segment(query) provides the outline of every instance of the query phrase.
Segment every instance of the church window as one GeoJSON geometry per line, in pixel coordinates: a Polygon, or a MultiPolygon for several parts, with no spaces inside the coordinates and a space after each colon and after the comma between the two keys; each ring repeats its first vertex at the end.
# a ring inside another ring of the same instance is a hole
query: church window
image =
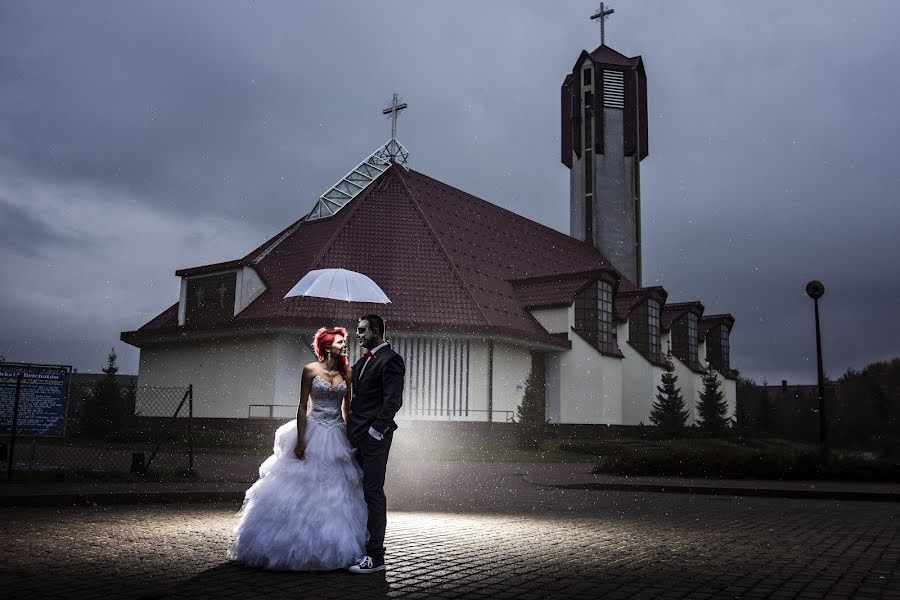
{"type": "Polygon", "coordinates": [[[631,313],[629,320],[629,342],[649,360],[653,362],[661,361],[660,338],[660,306],[658,300],[649,299],[637,306],[631,313]]]}
{"type": "Polygon", "coordinates": [[[584,165],[584,215],[585,242],[592,246],[594,245],[593,226],[594,221],[593,188],[593,151],[585,148],[583,165],[584,165]]]}
{"type": "Polygon", "coordinates": [[[711,365],[723,372],[730,370],[729,361],[729,330],[727,325],[721,324],[710,331],[707,335],[707,358],[711,365]]]}
{"type": "Polygon", "coordinates": [[[647,304],[648,316],[647,314],[648,330],[648,343],[651,360],[657,362],[661,361],[660,326],[660,305],[659,301],[652,299],[648,299],[647,304]]]}
{"type": "Polygon", "coordinates": [[[606,281],[600,281],[598,284],[598,301],[599,347],[601,351],[612,353],[615,351],[615,331],[613,321],[613,297],[612,284],[606,281]]]}
{"type": "Polygon", "coordinates": [[[583,86],[590,86],[592,83],[592,69],[590,67],[583,69],[583,86]]]}
{"type": "Polygon", "coordinates": [[[600,281],[584,289],[575,299],[575,330],[592,345],[602,352],[613,354],[617,351],[612,311],[613,307],[612,294],[612,283],[605,281],[600,281]]]}
{"type": "Polygon", "coordinates": [[[720,343],[722,358],[721,367],[725,370],[730,370],[730,359],[729,336],[729,331],[728,326],[722,325],[718,328],[720,329],[720,343]]]}
{"type": "Polygon", "coordinates": [[[647,314],[647,303],[643,302],[633,309],[629,317],[629,340],[631,344],[643,354],[648,354],[649,342],[647,314]]]}
{"type": "Polygon", "coordinates": [[[232,272],[200,277],[192,277],[187,280],[185,316],[185,325],[191,325],[214,322],[232,318],[234,313],[236,273],[232,272]]]}
{"type": "Polygon", "coordinates": [[[687,315],[688,329],[688,338],[689,364],[694,365],[695,367],[699,366],[698,349],[698,316],[692,312],[687,315]]]}
{"type": "Polygon", "coordinates": [[[693,369],[698,370],[702,367],[699,362],[698,349],[698,317],[695,313],[689,312],[675,322],[672,328],[672,352],[676,356],[683,362],[693,369]]]}
{"type": "Polygon", "coordinates": [[[597,286],[592,284],[579,293],[575,300],[575,328],[578,333],[582,335],[586,340],[595,345],[597,342],[598,335],[597,322],[598,318],[597,311],[598,304],[597,297],[597,286]]]}
{"type": "MultiPolygon", "coordinates": [[[[593,120],[591,113],[586,111],[584,119],[584,134],[583,138],[586,153],[592,146],[593,120]]],[[[585,162],[586,174],[591,172],[593,169],[589,168],[590,165],[587,161],[587,156],[585,162]]]]}

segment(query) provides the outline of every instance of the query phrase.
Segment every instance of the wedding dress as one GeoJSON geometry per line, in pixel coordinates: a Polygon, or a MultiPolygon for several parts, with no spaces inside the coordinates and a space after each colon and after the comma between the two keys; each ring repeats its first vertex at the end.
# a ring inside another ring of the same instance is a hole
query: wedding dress
{"type": "Polygon", "coordinates": [[[258,480],[247,490],[235,530],[236,538],[228,553],[228,557],[250,566],[276,570],[328,570],[344,568],[365,554],[367,512],[361,484],[362,473],[347,439],[341,409],[347,383],[341,383],[335,389],[319,375],[311,383],[312,410],[308,413],[305,434],[305,457],[302,461],[293,454],[297,439],[296,419],[278,427],[275,435],[274,452],[260,467],[258,480]]]}

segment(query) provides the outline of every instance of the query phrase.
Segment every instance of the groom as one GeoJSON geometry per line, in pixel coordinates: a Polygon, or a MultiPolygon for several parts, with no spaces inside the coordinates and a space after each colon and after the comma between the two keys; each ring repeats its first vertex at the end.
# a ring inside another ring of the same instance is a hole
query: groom
{"type": "Polygon", "coordinates": [[[352,395],[347,424],[347,434],[350,442],[356,449],[356,457],[362,468],[364,496],[368,511],[366,555],[348,569],[354,573],[368,573],[384,570],[384,541],[386,525],[386,499],[384,491],[386,468],[393,432],[398,427],[393,419],[402,404],[405,369],[404,360],[384,341],[385,327],[383,317],[372,314],[360,318],[357,329],[357,340],[366,351],[353,367],[352,382],[352,395]]]}

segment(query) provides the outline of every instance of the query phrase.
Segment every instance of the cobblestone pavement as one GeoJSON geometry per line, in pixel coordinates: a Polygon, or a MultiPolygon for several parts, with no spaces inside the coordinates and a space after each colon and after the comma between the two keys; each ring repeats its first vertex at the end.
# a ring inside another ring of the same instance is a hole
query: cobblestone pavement
{"type": "Polygon", "coordinates": [[[803,598],[900,598],[900,547],[897,504],[540,489],[533,487],[508,487],[508,495],[486,494],[483,503],[470,505],[472,490],[458,490],[461,503],[447,497],[418,502],[400,497],[389,514],[387,573],[363,576],[340,572],[311,574],[264,572],[230,563],[224,556],[236,518],[237,505],[139,505],[104,507],[13,508],[0,510],[0,588],[8,598],[145,598],[483,598],[803,598]]]}

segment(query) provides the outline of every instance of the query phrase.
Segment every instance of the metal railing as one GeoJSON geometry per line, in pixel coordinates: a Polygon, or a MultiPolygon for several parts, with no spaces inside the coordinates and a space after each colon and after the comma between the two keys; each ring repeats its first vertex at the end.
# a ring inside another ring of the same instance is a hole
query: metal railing
{"type": "Polygon", "coordinates": [[[266,419],[281,418],[283,417],[275,417],[274,412],[275,408],[288,408],[296,410],[296,405],[270,404],[250,404],[248,407],[248,419],[259,418],[266,419]],[[268,415],[261,415],[253,416],[253,408],[262,408],[267,409],[268,415]]]}
{"type": "MultiPolygon", "coordinates": [[[[488,420],[495,422],[514,422],[515,411],[501,410],[468,409],[470,410],[429,411],[403,412],[398,413],[396,418],[403,419],[476,421],[472,417],[472,413],[486,413],[490,415],[488,420]],[[498,421],[495,416],[502,416],[504,421],[498,421]]],[[[270,404],[249,404],[248,409],[248,419],[257,419],[291,418],[289,417],[279,417],[275,415],[275,408],[285,408],[296,409],[296,405],[270,404]],[[264,409],[264,414],[253,414],[254,409],[264,409]]]]}

